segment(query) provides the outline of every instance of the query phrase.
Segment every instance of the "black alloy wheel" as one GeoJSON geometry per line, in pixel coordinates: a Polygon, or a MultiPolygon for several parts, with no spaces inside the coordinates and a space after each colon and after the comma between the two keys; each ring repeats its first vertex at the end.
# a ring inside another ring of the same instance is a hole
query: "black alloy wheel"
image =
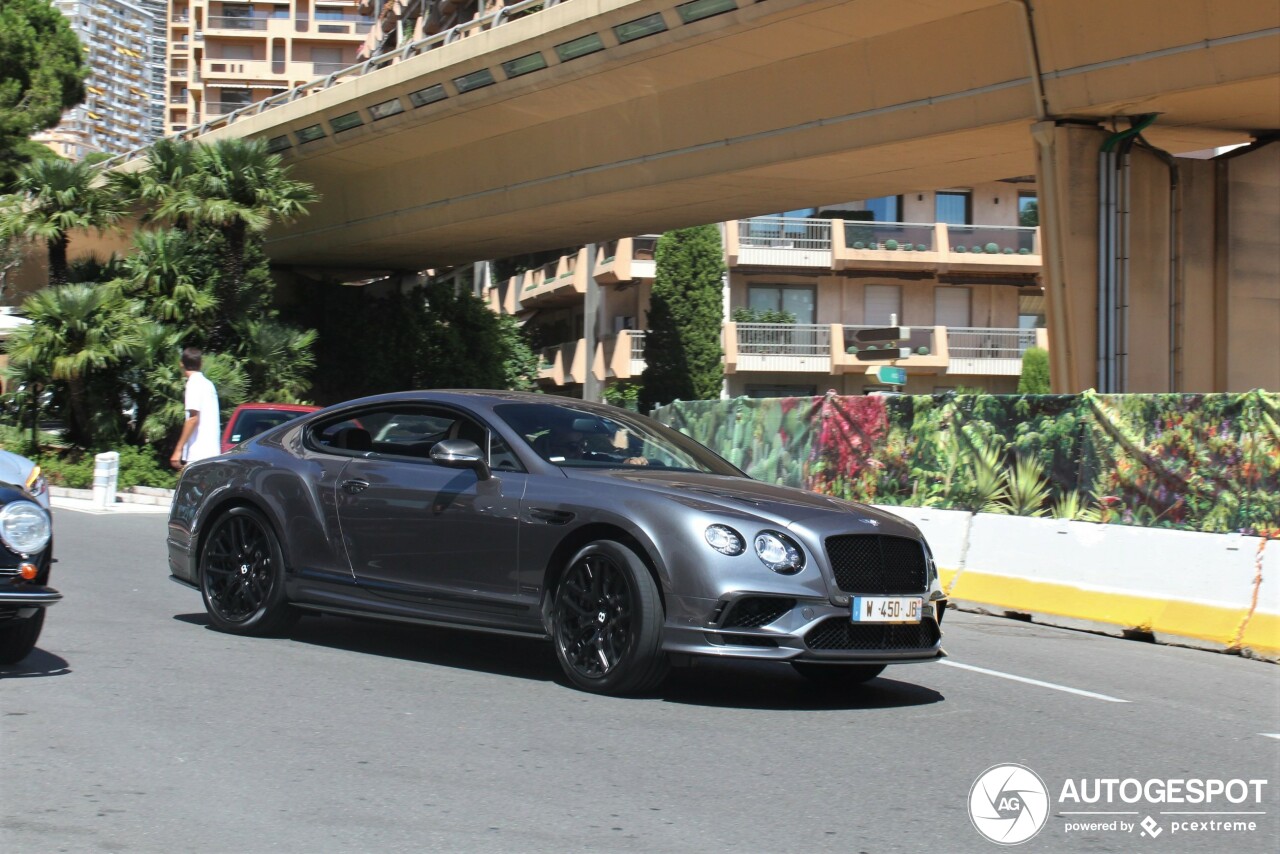
{"type": "Polygon", "coordinates": [[[793,662],[793,668],[801,675],[816,684],[835,689],[858,686],[879,676],[885,670],[885,665],[837,664],[828,664],[805,662],[793,662]]]}
{"type": "Polygon", "coordinates": [[[40,634],[44,622],[46,609],[42,608],[33,616],[26,619],[11,621],[0,627],[0,664],[15,664],[26,658],[34,648],[40,634]]]}
{"type": "Polygon", "coordinates": [[[650,690],[660,683],[667,672],[667,658],[660,648],[664,614],[656,583],[639,557],[630,549],[616,542],[604,540],[587,545],[572,558],[557,588],[551,614],[554,644],[558,658],[567,677],[579,688],[595,692],[619,694],[650,690]]]}
{"type": "Polygon", "coordinates": [[[221,630],[239,634],[264,635],[281,631],[293,624],[299,614],[285,600],[283,577],[284,562],[279,544],[270,524],[258,511],[244,506],[233,508],[217,518],[205,541],[200,560],[201,588],[207,611],[214,626],[221,630]]]}

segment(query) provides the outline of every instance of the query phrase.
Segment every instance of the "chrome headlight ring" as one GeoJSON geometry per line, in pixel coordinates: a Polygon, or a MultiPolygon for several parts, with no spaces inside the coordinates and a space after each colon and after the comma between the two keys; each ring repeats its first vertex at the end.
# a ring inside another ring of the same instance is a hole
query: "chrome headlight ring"
{"type": "Polygon", "coordinates": [[[804,553],[798,544],[788,536],[778,531],[766,530],[757,534],[754,539],[755,552],[763,564],[771,570],[780,574],[791,575],[799,572],[804,566],[804,553]]]}
{"type": "Polygon", "coordinates": [[[23,555],[38,553],[47,546],[51,538],[52,530],[49,515],[38,505],[30,501],[17,500],[0,507],[0,538],[11,551],[23,555]]]}

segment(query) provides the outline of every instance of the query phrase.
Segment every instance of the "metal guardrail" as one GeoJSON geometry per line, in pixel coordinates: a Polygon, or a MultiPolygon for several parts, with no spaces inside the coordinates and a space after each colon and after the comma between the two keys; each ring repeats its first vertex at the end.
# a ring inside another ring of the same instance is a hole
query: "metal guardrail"
{"type": "MultiPolygon", "coordinates": [[[[500,26],[516,15],[526,12],[535,12],[557,5],[565,0],[524,0],[509,6],[504,6],[444,31],[385,52],[320,78],[315,79],[226,115],[173,135],[174,139],[189,140],[216,128],[226,126],[243,117],[255,115],[380,69],[392,63],[405,60],[437,47],[450,43],[475,31],[484,31],[500,26]]],[[[147,147],[139,147],[102,161],[101,167],[106,169],[144,155],[147,147]]],[[[204,37],[200,34],[196,34],[197,40],[204,37]]]]}
{"type": "Polygon", "coordinates": [[[736,331],[739,355],[830,356],[830,325],[816,324],[737,323],[736,331]]]}
{"type": "Polygon", "coordinates": [[[1036,333],[1034,329],[947,327],[947,340],[950,357],[954,359],[1020,359],[1027,348],[1036,344],[1036,333]]]}
{"type": "Polygon", "coordinates": [[[831,222],[827,220],[784,217],[756,217],[739,221],[739,246],[744,247],[775,249],[779,248],[827,251],[831,250],[831,222]]]}

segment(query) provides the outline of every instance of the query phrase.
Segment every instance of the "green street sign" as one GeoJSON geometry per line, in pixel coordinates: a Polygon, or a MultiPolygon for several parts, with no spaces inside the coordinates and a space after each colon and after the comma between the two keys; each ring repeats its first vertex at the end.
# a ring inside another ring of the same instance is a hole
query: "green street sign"
{"type": "Polygon", "coordinates": [[[895,385],[905,385],[907,378],[907,373],[905,369],[900,367],[880,365],[876,367],[873,372],[873,376],[882,384],[895,385]]]}

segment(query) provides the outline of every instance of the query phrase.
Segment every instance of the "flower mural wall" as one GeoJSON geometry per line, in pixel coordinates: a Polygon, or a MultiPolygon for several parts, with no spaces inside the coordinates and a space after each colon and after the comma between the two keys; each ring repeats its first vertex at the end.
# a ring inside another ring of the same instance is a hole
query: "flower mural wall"
{"type": "Polygon", "coordinates": [[[753,477],[841,497],[887,505],[922,506],[1213,532],[1236,532],[1280,539],[1280,394],[1256,391],[1241,394],[1183,395],[965,395],[746,399],[674,403],[655,412],[656,417],[709,445],[753,477]]]}

